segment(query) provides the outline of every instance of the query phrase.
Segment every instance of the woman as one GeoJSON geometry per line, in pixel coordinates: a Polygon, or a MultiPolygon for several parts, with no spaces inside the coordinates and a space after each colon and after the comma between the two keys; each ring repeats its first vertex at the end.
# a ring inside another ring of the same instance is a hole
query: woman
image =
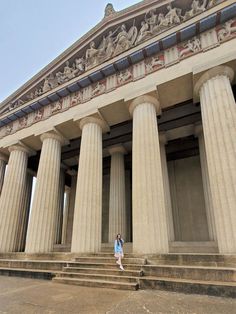
{"type": "Polygon", "coordinates": [[[115,254],[114,255],[117,260],[116,262],[120,267],[121,270],[124,271],[124,269],[121,262],[121,258],[125,257],[124,256],[123,252],[123,248],[124,240],[122,239],[120,234],[117,234],[116,239],[114,245],[114,250],[115,254]]]}

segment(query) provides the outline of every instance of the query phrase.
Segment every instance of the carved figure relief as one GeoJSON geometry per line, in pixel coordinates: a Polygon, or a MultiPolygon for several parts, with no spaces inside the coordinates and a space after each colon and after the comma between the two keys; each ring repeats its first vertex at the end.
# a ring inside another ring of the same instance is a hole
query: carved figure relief
{"type": "Polygon", "coordinates": [[[76,92],[70,99],[70,106],[74,106],[82,102],[82,96],[81,92],[76,92]]]}
{"type": "Polygon", "coordinates": [[[92,91],[92,95],[93,97],[98,95],[104,92],[105,91],[105,87],[104,83],[102,83],[98,82],[95,86],[92,91]]]}
{"type": "Polygon", "coordinates": [[[86,51],[86,70],[91,68],[95,66],[99,63],[99,50],[95,48],[95,43],[93,40],[90,44],[90,49],[89,47],[86,51]]]}
{"type": "Polygon", "coordinates": [[[69,65],[69,61],[66,61],[66,64],[64,68],[64,74],[63,72],[65,80],[69,80],[75,77],[75,69],[70,67],[69,65]]]}
{"type": "Polygon", "coordinates": [[[174,24],[178,24],[180,23],[182,18],[181,13],[182,10],[178,8],[174,7],[173,9],[171,4],[170,3],[167,7],[168,12],[165,16],[166,21],[168,22],[168,26],[172,26],[174,24]]]}
{"type": "Polygon", "coordinates": [[[44,81],[42,90],[44,94],[45,93],[48,92],[50,89],[51,91],[51,86],[49,82],[49,77],[46,77],[44,81]]]}
{"type": "Polygon", "coordinates": [[[205,11],[206,9],[207,4],[207,0],[204,0],[201,5],[199,0],[193,0],[192,5],[191,3],[191,8],[188,12],[187,10],[183,18],[184,21],[195,16],[196,15],[201,13],[205,11]]]}
{"type": "Polygon", "coordinates": [[[51,105],[51,110],[52,114],[57,112],[61,110],[62,108],[62,106],[63,100],[61,99],[55,102],[55,103],[51,105]]]}
{"type": "Polygon", "coordinates": [[[157,56],[153,56],[153,58],[152,56],[150,60],[149,58],[149,60],[146,64],[146,70],[148,73],[153,71],[158,67],[162,67],[164,64],[164,60],[162,60],[157,56]]]}
{"type": "Polygon", "coordinates": [[[35,112],[35,113],[34,121],[37,122],[35,121],[39,121],[43,118],[44,110],[43,108],[40,109],[35,112]]]}
{"type": "Polygon", "coordinates": [[[19,124],[20,128],[23,128],[27,126],[28,120],[28,116],[25,116],[19,119],[19,124]]]}
{"type": "Polygon", "coordinates": [[[118,83],[121,85],[132,79],[132,73],[130,69],[127,69],[119,73],[117,79],[118,79],[118,83]]]}
{"type": "Polygon", "coordinates": [[[149,25],[147,21],[142,21],[141,24],[141,28],[138,35],[135,43],[137,44],[142,42],[151,37],[152,36],[152,32],[150,28],[149,30],[149,25]]]}
{"type": "Polygon", "coordinates": [[[74,70],[74,74],[77,75],[78,75],[84,72],[85,70],[85,61],[83,57],[79,58],[76,58],[75,61],[74,65],[73,63],[74,70]]]}
{"type": "Polygon", "coordinates": [[[236,20],[230,19],[232,20],[227,21],[223,26],[218,32],[218,38],[219,42],[221,42],[225,40],[231,36],[235,33],[236,33],[236,20]]]}
{"type": "Polygon", "coordinates": [[[11,123],[7,125],[5,131],[5,135],[8,135],[12,133],[13,128],[13,124],[11,123]]]}
{"type": "Polygon", "coordinates": [[[138,31],[136,26],[132,26],[127,33],[126,25],[122,23],[121,30],[118,34],[114,42],[114,44],[116,44],[113,55],[115,56],[131,48],[135,41],[137,37],[138,31]]]}
{"type": "Polygon", "coordinates": [[[179,56],[180,58],[191,53],[195,53],[201,50],[201,44],[200,40],[196,37],[195,36],[192,40],[188,40],[181,48],[180,46],[180,51],[179,56]]]}

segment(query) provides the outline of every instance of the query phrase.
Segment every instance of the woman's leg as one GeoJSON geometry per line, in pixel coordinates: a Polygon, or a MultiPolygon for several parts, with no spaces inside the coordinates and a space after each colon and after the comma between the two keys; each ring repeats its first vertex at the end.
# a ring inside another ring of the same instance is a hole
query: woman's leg
{"type": "Polygon", "coordinates": [[[124,270],[121,260],[121,256],[120,258],[120,269],[123,270],[124,270]]]}

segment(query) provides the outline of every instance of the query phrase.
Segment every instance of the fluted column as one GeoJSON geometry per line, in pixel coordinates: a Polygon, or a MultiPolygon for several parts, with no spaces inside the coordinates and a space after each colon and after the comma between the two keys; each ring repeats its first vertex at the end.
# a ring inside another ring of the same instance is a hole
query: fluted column
{"type": "Polygon", "coordinates": [[[210,240],[214,241],[217,239],[216,234],[215,225],[215,221],[213,205],[212,198],[212,193],[210,188],[209,175],[206,155],[204,138],[202,125],[196,125],[195,128],[195,134],[198,138],[199,146],[200,157],[201,167],[202,178],[204,194],[205,203],[208,226],[208,228],[209,236],[210,240]]]}
{"type": "Polygon", "coordinates": [[[5,154],[0,153],[0,196],[1,194],[2,189],[3,185],[4,179],[5,174],[6,166],[8,160],[7,156],[3,155],[5,154]]]}
{"type": "Polygon", "coordinates": [[[82,133],[79,162],[76,194],[74,216],[71,252],[95,252],[100,250],[101,244],[101,234],[102,212],[102,137],[103,121],[97,118],[91,117],[87,117],[81,120],[80,125],[82,133]]]}
{"type": "Polygon", "coordinates": [[[22,212],[24,203],[24,195],[26,184],[26,176],[28,156],[30,152],[27,148],[19,145],[14,145],[9,148],[10,154],[9,162],[8,163],[8,167],[5,178],[0,199],[0,252],[13,252],[17,250],[18,232],[18,226],[22,212]]]}
{"type": "Polygon", "coordinates": [[[25,248],[25,244],[27,231],[29,215],[31,198],[32,191],[33,175],[32,173],[29,169],[27,172],[26,179],[26,183],[24,193],[23,191],[24,195],[22,210],[19,220],[18,229],[17,244],[16,251],[21,252],[23,252],[25,248]]]}
{"type": "Polygon", "coordinates": [[[218,245],[220,253],[236,253],[236,230],[235,226],[236,216],[236,140],[236,106],[234,96],[232,91],[231,84],[234,74],[231,68],[224,66],[218,66],[206,72],[198,81],[195,87],[195,93],[200,95],[201,110],[207,162],[209,174],[209,180],[212,193],[212,200],[214,212],[218,245]]]}
{"type": "Polygon", "coordinates": [[[65,204],[63,214],[62,232],[62,237],[61,242],[62,244],[66,244],[66,236],[68,223],[69,211],[70,193],[71,189],[70,188],[66,186],[65,189],[65,204]]]}
{"type": "Polygon", "coordinates": [[[111,155],[111,160],[110,183],[109,206],[109,242],[113,242],[115,238],[116,234],[120,233],[125,241],[126,239],[126,207],[125,184],[125,176],[124,155],[126,152],[122,145],[118,145],[109,148],[109,152],[111,155]]]}
{"type": "Polygon", "coordinates": [[[128,108],[133,116],[133,139],[132,162],[132,184],[133,216],[133,248],[134,252],[145,253],[168,253],[168,238],[164,195],[160,151],[156,114],[160,109],[160,104],[154,97],[148,96],[142,96],[135,99],[128,108]]]}
{"type": "Polygon", "coordinates": [[[61,244],[62,234],[63,215],[64,203],[65,182],[65,171],[64,166],[61,166],[60,172],[59,183],[59,192],[58,199],[56,224],[55,241],[56,244],[61,244]]]}
{"type": "Polygon", "coordinates": [[[58,134],[52,133],[46,133],[41,135],[42,147],[39,164],[37,175],[37,181],[34,196],[28,229],[26,243],[26,253],[43,253],[52,251],[55,238],[56,214],[59,192],[59,181],[61,158],[61,145],[63,141],[62,137],[58,134]]]}
{"type": "Polygon", "coordinates": [[[160,145],[161,163],[163,180],[163,184],[165,201],[165,209],[167,216],[167,221],[168,235],[169,241],[174,241],[174,230],[173,219],[172,208],[170,191],[169,178],[167,165],[165,144],[166,146],[167,141],[165,133],[161,133],[159,136],[160,145]]]}

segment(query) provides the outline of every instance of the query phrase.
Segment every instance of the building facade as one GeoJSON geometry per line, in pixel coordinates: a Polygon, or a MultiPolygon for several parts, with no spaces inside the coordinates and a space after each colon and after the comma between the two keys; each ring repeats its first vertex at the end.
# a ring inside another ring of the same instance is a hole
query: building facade
{"type": "Polygon", "coordinates": [[[115,11],[112,5],[108,4],[101,22],[7,99],[0,106],[0,252],[49,253],[57,249],[80,253],[97,252],[112,243],[117,233],[121,233],[133,252],[145,254],[157,254],[175,252],[236,253],[236,106],[235,102],[236,38],[236,1],[191,0],[185,1],[146,0],[119,12],[115,11]],[[31,203],[33,177],[37,178],[32,202],[31,203]]]}

